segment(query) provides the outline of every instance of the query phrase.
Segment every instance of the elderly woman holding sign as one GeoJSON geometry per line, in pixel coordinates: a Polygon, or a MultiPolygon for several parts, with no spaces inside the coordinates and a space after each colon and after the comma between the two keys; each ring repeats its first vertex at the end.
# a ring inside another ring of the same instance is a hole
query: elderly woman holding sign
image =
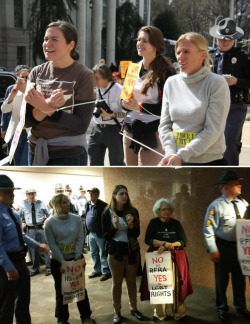
{"type": "Polygon", "coordinates": [[[162,92],[164,84],[167,78],[175,73],[175,70],[171,63],[163,54],[165,46],[162,32],[157,27],[151,26],[144,26],[138,31],[137,47],[138,55],[142,57],[140,64],[140,71],[134,87],[132,98],[123,99],[123,105],[128,111],[124,136],[124,149],[126,165],[133,166],[141,165],[144,166],[151,166],[158,165],[162,157],[163,150],[159,140],[158,132],[159,120],[161,114],[162,98],[162,92]]]}
{"type": "MultiPolygon", "coordinates": [[[[193,292],[186,256],[184,249],[186,245],[186,235],[179,221],[171,217],[174,210],[173,203],[167,199],[161,198],[153,205],[153,212],[156,217],[150,220],[145,237],[145,242],[149,247],[148,252],[157,251],[160,255],[165,251],[171,251],[173,275],[174,286],[173,291],[175,295],[173,299],[172,312],[175,320],[185,317],[184,298],[193,292]]],[[[158,322],[163,321],[167,319],[167,304],[161,304],[156,306],[154,312],[153,321],[158,322]]],[[[147,289],[147,279],[146,268],[144,265],[142,280],[140,288],[141,298],[143,300],[149,299],[149,293],[147,289]]]]}
{"type": "MultiPolygon", "coordinates": [[[[55,316],[57,319],[57,323],[65,324],[69,324],[68,320],[69,316],[68,305],[63,303],[63,296],[61,291],[62,283],[62,278],[61,274],[64,273],[67,265],[67,261],[77,260],[83,258],[82,251],[84,240],[83,230],[81,218],[76,215],[69,213],[70,207],[70,203],[68,197],[63,194],[57,194],[52,199],[52,203],[53,209],[51,217],[49,217],[45,223],[45,234],[47,242],[52,253],[51,270],[55,283],[56,297],[56,303],[55,316]]],[[[94,322],[90,317],[92,312],[90,306],[86,288],[85,291],[85,299],[77,302],[77,306],[80,313],[80,316],[83,324],[93,324],[94,322]]]]}

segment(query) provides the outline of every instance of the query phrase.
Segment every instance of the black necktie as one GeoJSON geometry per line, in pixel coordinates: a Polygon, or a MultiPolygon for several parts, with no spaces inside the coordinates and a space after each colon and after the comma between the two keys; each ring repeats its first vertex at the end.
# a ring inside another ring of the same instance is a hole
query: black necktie
{"type": "Polygon", "coordinates": [[[35,207],[34,203],[31,204],[32,208],[31,210],[32,212],[32,221],[33,225],[36,225],[37,224],[36,219],[35,207]]]}
{"type": "Polygon", "coordinates": [[[222,75],[224,71],[224,61],[226,53],[221,52],[221,55],[218,62],[217,70],[217,74],[218,74],[222,75]]]}
{"type": "Polygon", "coordinates": [[[231,201],[234,207],[235,212],[236,216],[237,219],[241,219],[241,216],[238,209],[237,205],[235,201],[231,201]]]}
{"type": "Polygon", "coordinates": [[[12,219],[15,224],[17,230],[19,241],[22,249],[24,246],[24,242],[23,238],[22,231],[21,227],[16,218],[13,214],[11,208],[8,208],[9,215],[10,215],[12,219]]]}

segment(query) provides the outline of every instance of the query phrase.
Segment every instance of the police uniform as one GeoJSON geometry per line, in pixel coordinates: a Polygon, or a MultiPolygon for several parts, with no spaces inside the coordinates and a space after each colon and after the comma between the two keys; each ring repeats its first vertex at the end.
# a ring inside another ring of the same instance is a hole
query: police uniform
{"type": "MultiPolygon", "coordinates": [[[[22,203],[20,209],[20,216],[22,220],[26,225],[27,230],[27,234],[33,239],[41,243],[46,243],[44,233],[43,225],[45,221],[49,216],[49,211],[46,205],[40,200],[35,200],[34,203],[35,208],[36,224],[33,224],[32,215],[32,209],[31,202],[26,198],[22,203]]],[[[38,274],[40,265],[40,253],[35,248],[29,247],[29,251],[32,263],[31,275],[38,274]]],[[[48,276],[51,272],[50,265],[50,254],[43,254],[42,257],[44,260],[46,267],[46,273],[48,276]]]]}
{"type": "MultiPolygon", "coordinates": [[[[232,47],[229,51],[223,52],[218,48],[210,52],[211,57],[213,60],[213,73],[229,75],[237,78],[237,84],[230,86],[231,104],[229,113],[226,124],[225,132],[226,144],[227,148],[224,154],[224,158],[227,165],[239,165],[239,155],[241,151],[241,146],[242,128],[245,120],[247,109],[247,104],[249,101],[250,75],[250,54],[245,52],[239,48],[232,47]],[[222,54],[224,56],[223,60],[222,67],[219,66],[222,54]]],[[[226,18],[219,22],[219,26],[215,26],[210,29],[210,35],[220,39],[233,40],[241,37],[245,34],[240,28],[236,26],[233,20],[226,18]]]]}
{"type": "MultiPolygon", "coordinates": [[[[15,224],[10,215],[7,207],[0,203],[0,323],[5,324],[13,324],[14,311],[15,312],[17,324],[31,324],[31,319],[29,311],[30,297],[30,275],[25,260],[26,252],[21,247],[17,231],[15,224]],[[19,280],[8,280],[6,273],[15,269],[19,272],[19,280]]],[[[39,243],[33,240],[23,233],[23,239],[26,244],[34,248],[38,247],[39,243]]],[[[12,209],[12,213],[21,228],[21,223],[19,215],[12,209]]]]}
{"type": "MultiPolygon", "coordinates": [[[[236,231],[236,221],[237,219],[234,205],[231,199],[224,195],[223,195],[212,202],[209,206],[206,213],[203,230],[206,245],[209,253],[214,253],[219,251],[221,257],[219,262],[214,262],[215,270],[216,292],[216,306],[218,314],[227,313],[228,309],[226,291],[229,280],[229,273],[231,273],[231,280],[233,289],[234,301],[234,306],[238,313],[244,314],[246,313],[245,286],[245,278],[242,273],[240,265],[237,256],[236,231]]],[[[238,197],[234,199],[238,209],[238,218],[243,218],[248,204],[244,199],[238,197]]]]}

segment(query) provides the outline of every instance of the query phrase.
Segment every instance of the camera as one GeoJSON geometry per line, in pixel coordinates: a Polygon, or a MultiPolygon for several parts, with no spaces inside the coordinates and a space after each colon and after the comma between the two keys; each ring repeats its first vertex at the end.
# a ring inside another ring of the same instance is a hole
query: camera
{"type": "Polygon", "coordinates": [[[25,81],[25,79],[21,77],[17,77],[17,83],[19,84],[23,84],[25,81]]]}
{"type": "Polygon", "coordinates": [[[96,118],[100,117],[101,112],[102,112],[100,108],[104,109],[107,113],[111,113],[112,114],[113,112],[109,107],[106,102],[105,100],[97,100],[95,103],[95,108],[93,114],[96,118]]]}

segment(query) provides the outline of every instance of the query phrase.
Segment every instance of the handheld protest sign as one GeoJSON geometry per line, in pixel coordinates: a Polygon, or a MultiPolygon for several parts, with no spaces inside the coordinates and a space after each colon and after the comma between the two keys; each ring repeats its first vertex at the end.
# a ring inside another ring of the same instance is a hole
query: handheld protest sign
{"type": "Polygon", "coordinates": [[[140,70],[141,68],[141,64],[131,63],[130,62],[128,69],[120,97],[122,99],[128,99],[132,98],[134,86],[139,75],[140,70]]]}
{"type": "Polygon", "coordinates": [[[127,69],[130,63],[132,63],[132,61],[120,61],[121,74],[121,78],[123,79],[125,78],[127,69]]]}
{"type": "Polygon", "coordinates": [[[80,301],[85,299],[85,274],[84,265],[85,261],[84,258],[79,260],[73,261],[67,261],[66,271],[62,274],[62,286],[63,304],[67,304],[80,301]]]}
{"type": "Polygon", "coordinates": [[[242,219],[238,219],[236,225],[237,248],[238,259],[242,270],[243,275],[248,276],[250,276],[250,220],[242,219]]]}
{"type": "Polygon", "coordinates": [[[172,268],[171,253],[167,251],[159,255],[156,250],[155,252],[150,252],[145,255],[147,271],[148,283],[148,289],[150,293],[150,304],[173,304],[173,279],[172,268]]]}

